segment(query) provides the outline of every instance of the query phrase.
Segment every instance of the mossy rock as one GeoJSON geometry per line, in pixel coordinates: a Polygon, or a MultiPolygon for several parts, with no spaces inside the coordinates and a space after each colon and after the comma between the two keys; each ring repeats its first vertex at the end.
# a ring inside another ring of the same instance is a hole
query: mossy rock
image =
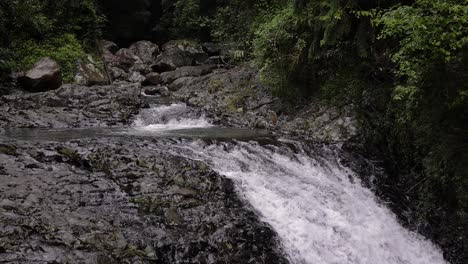
{"type": "Polygon", "coordinates": [[[81,160],[81,156],[79,155],[77,151],[69,148],[63,147],[59,147],[58,149],[57,147],[57,152],[61,155],[63,156],[70,161],[77,161],[81,160]]]}
{"type": "Polygon", "coordinates": [[[16,148],[16,147],[8,145],[0,144],[0,153],[12,156],[16,156],[17,155],[16,148]]]}
{"type": "Polygon", "coordinates": [[[138,206],[139,211],[146,213],[155,213],[160,209],[169,207],[169,202],[165,201],[163,201],[160,199],[156,197],[152,197],[146,196],[147,197],[132,198],[130,201],[138,206]]]}

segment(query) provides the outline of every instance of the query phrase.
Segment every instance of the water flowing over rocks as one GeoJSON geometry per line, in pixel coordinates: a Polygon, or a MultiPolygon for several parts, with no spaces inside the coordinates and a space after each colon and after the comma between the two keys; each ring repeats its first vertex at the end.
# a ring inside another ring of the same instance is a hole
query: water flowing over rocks
{"type": "Polygon", "coordinates": [[[254,128],[269,129],[292,135],[308,136],[316,140],[332,142],[344,142],[358,135],[359,127],[357,119],[352,106],[345,106],[341,108],[329,106],[316,100],[301,108],[285,111],[278,99],[271,96],[267,86],[260,82],[257,70],[249,67],[242,67],[231,69],[219,69],[209,74],[188,79],[180,78],[172,83],[177,87],[171,90],[176,91],[175,96],[191,105],[197,106],[215,114],[218,122],[227,125],[254,128]]]}
{"type": "Polygon", "coordinates": [[[375,178],[384,173],[372,163],[342,147],[347,142],[358,136],[361,130],[352,106],[334,107],[315,101],[305,106],[287,109],[269,93],[267,86],[261,83],[256,69],[246,66],[232,68],[228,65],[205,63],[209,55],[223,54],[217,47],[184,41],[172,41],[161,47],[146,40],[121,49],[111,42],[102,43],[105,60],[114,84],[100,86],[64,85],[53,91],[34,93],[15,92],[0,97],[0,226],[0,262],[15,263],[276,263],[436,264],[445,263],[440,249],[420,236],[403,228],[392,213],[369,190],[375,178]]]}

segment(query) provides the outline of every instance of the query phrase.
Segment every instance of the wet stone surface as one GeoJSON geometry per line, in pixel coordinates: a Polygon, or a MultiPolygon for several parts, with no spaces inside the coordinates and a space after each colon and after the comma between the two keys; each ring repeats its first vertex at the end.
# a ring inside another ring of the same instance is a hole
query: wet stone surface
{"type": "Polygon", "coordinates": [[[163,145],[159,141],[168,139],[130,139],[122,138],[83,139],[62,143],[0,140],[0,233],[0,263],[288,263],[281,252],[276,236],[269,226],[261,222],[248,205],[238,198],[231,181],[215,173],[203,163],[174,156],[164,151],[163,145]]]}
{"type": "Polygon", "coordinates": [[[0,133],[3,128],[23,127],[28,128],[45,128],[96,127],[122,125],[128,124],[131,116],[139,111],[140,103],[140,91],[141,87],[137,84],[131,84],[126,83],[106,86],[94,86],[90,87],[75,85],[65,85],[56,90],[42,93],[17,93],[0,97],[0,133]]]}

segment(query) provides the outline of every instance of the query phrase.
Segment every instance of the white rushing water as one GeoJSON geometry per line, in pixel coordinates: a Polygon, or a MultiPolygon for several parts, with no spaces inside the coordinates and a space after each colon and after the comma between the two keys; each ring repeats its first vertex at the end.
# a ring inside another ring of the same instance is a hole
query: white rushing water
{"type": "MultiPolygon", "coordinates": [[[[362,186],[352,171],[339,165],[333,155],[321,155],[321,153],[306,153],[300,143],[292,142],[297,150],[293,151],[284,143],[278,143],[278,146],[262,146],[254,142],[217,143],[208,145],[200,140],[168,146],[175,154],[202,161],[211,165],[214,170],[234,181],[240,194],[257,210],[263,221],[268,222],[278,234],[292,263],[299,264],[432,264],[446,263],[440,250],[429,241],[401,226],[392,212],[377,201],[373,193],[362,186]]],[[[184,104],[174,104],[169,106],[165,106],[149,109],[135,122],[137,129],[151,130],[210,127],[210,123],[200,114],[194,114],[184,104]]]]}
{"type": "Polygon", "coordinates": [[[441,251],[430,242],[418,235],[403,228],[391,211],[377,202],[372,192],[362,186],[351,171],[325,159],[310,157],[303,152],[295,154],[284,147],[264,147],[252,142],[222,143],[214,145],[206,145],[199,140],[181,147],[178,151],[191,158],[207,162],[218,172],[235,181],[240,194],[258,211],[264,221],[270,224],[278,234],[292,263],[329,264],[428,264],[445,263],[441,251]]]}
{"type": "Polygon", "coordinates": [[[136,130],[143,131],[151,131],[156,132],[161,131],[176,130],[196,128],[200,128],[213,127],[203,114],[193,112],[193,109],[189,108],[186,104],[178,103],[180,104],[175,104],[153,107],[143,110],[135,121],[133,125],[136,130]]]}

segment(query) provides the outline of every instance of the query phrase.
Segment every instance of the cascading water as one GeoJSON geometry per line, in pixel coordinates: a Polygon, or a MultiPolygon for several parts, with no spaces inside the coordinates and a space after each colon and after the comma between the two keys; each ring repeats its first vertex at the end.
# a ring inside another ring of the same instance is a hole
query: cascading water
{"type": "MultiPolygon", "coordinates": [[[[335,156],[326,148],[315,151],[298,142],[277,142],[273,145],[262,145],[253,141],[246,142],[234,141],[209,143],[199,140],[185,140],[177,144],[167,143],[167,147],[175,154],[206,162],[216,171],[234,181],[240,194],[249,202],[262,218],[266,222],[277,232],[292,263],[303,264],[307,263],[316,264],[430,264],[445,263],[441,251],[429,241],[416,234],[403,228],[389,209],[379,203],[371,191],[363,187],[352,171],[340,165],[335,156]]],[[[137,123],[145,129],[160,129],[160,125],[164,125],[166,129],[197,126],[202,123],[199,115],[182,119],[179,114],[188,109],[183,105],[172,106],[155,108],[143,115],[137,123]],[[169,112],[174,113],[175,109],[186,109],[162,124],[149,124],[159,120],[169,112]]]]}
{"type": "Polygon", "coordinates": [[[159,131],[183,129],[194,128],[203,128],[212,126],[203,114],[189,107],[186,104],[180,103],[179,104],[175,104],[152,107],[148,109],[144,109],[134,123],[134,127],[139,130],[148,131],[159,131]]]}

